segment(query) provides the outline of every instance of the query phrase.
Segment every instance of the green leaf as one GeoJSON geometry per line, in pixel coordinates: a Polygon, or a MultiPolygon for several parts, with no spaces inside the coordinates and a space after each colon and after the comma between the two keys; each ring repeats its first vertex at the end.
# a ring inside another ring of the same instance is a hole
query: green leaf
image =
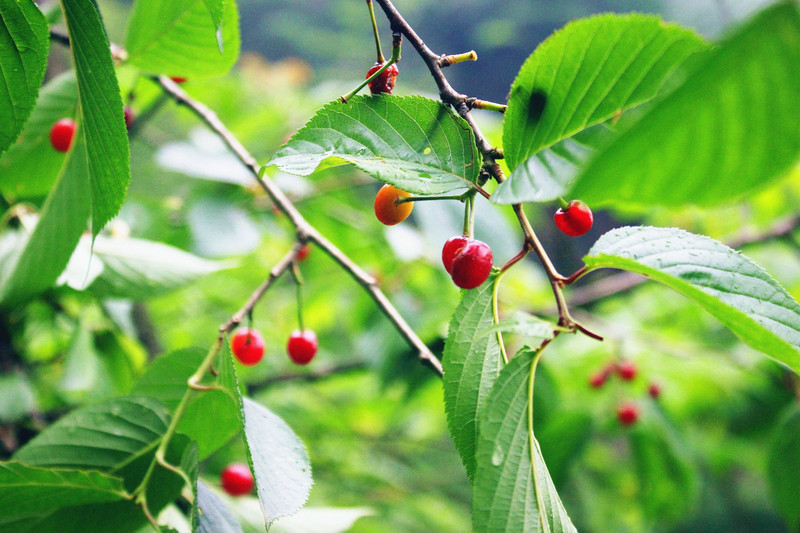
{"type": "Polygon", "coordinates": [[[225,75],[232,67],[238,58],[240,46],[237,3],[233,0],[222,1],[206,0],[136,0],[128,22],[126,44],[130,63],[150,73],[157,74],[178,75],[194,79],[225,75]],[[218,36],[219,21],[214,20],[215,14],[221,15],[221,28],[218,36]]]}
{"type": "Polygon", "coordinates": [[[559,330],[564,331],[568,330],[553,323],[530,314],[522,312],[516,312],[515,314],[482,331],[482,335],[488,335],[494,333],[501,332],[517,334],[522,336],[544,340],[553,338],[554,332],[559,330]]]}
{"type": "Polygon", "coordinates": [[[782,2],[762,12],[708,55],[705,63],[695,70],[681,86],[654,106],[634,125],[612,142],[587,165],[577,179],[572,195],[590,203],[612,202],[620,204],[666,205],[673,206],[686,204],[711,205],[721,203],[762,187],[785,173],[800,157],[800,121],[795,119],[800,103],[800,15],[794,2],[782,2]]]}
{"type": "Polygon", "coordinates": [[[787,523],[790,530],[797,530],[800,525],[800,501],[797,496],[797,481],[800,477],[800,409],[793,405],[789,410],[785,417],[776,430],[775,436],[768,455],[767,477],[770,493],[778,511],[787,523]]]}
{"type": "Polygon", "coordinates": [[[642,507],[650,521],[665,525],[679,522],[691,513],[699,494],[699,480],[688,449],[668,422],[658,410],[650,408],[643,413],[638,423],[629,430],[631,451],[640,486],[640,499],[642,507]]]}
{"type": "Polygon", "coordinates": [[[249,463],[253,472],[260,506],[268,527],[278,518],[293,514],[305,504],[312,485],[311,468],[307,454],[303,444],[299,438],[283,420],[263,406],[241,395],[231,352],[226,342],[220,355],[219,364],[219,384],[233,394],[240,409],[241,423],[244,428],[244,439],[249,463]]]}
{"type": "Polygon", "coordinates": [[[496,335],[482,335],[476,334],[493,326],[492,293],[497,275],[493,274],[481,287],[462,292],[462,298],[451,319],[442,360],[444,371],[443,382],[445,406],[449,430],[470,479],[475,476],[475,448],[478,436],[478,422],[490,391],[503,365],[502,359],[496,335]]]}
{"type": "Polygon", "coordinates": [[[57,387],[58,392],[72,402],[79,402],[96,388],[100,370],[100,362],[98,354],[93,344],[93,337],[92,332],[78,321],[75,330],[71,344],[64,356],[64,370],[57,387]]]}
{"type": "Polygon", "coordinates": [[[3,514],[0,518],[0,524],[23,517],[29,517],[51,513],[54,509],[77,505],[111,502],[126,499],[128,495],[122,486],[121,480],[98,472],[85,472],[74,470],[59,470],[34,467],[14,462],[0,463],[0,504],[4,510],[3,514]]]}
{"type": "Polygon", "coordinates": [[[708,237],[695,235],[676,228],[622,227],[604,234],[590,250],[584,261],[589,271],[601,268],[617,268],[645,275],[670,287],[693,300],[718,319],[747,344],[800,373],[800,306],[771,276],[745,256],[708,237]]]}
{"type": "Polygon", "coordinates": [[[200,512],[197,527],[198,533],[241,533],[243,529],[223,500],[212,491],[203,482],[198,482],[197,487],[197,506],[200,512]]]}
{"type": "Polygon", "coordinates": [[[35,107],[16,143],[0,159],[0,193],[11,198],[22,198],[44,196],[51,190],[59,175],[67,155],[54,149],[50,143],[49,132],[55,122],[63,118],[75,118],[77,114],[78,97],[76,80],[73,70],[62,74],[48,82],[42,89],[35,107]]]}
{"type": "Polygon", "coordinates": [[[121,469],[137,458],[154,451],[169,422],[169,413],[159,401],[146,397],[121,397],[96,405],[81,408],[68,414],[43,431],[14,454],[13,460],[34,466],[95,469],[113,472],[121,469]]]}
{"type": "Polygon", "coordinates": [[[5,0],[0,3],[0,82],[0,149],[0,155],[11,145],[18,136],[34,107],[46,69],[49,46],[49,29],[45,17],[36,5],[30,0],[21,0],[13,1],[5,0]]]}
{"type": "Polygon", "coordinates": [[[70,37],[70,44],[76,71],[79,99],[79,126],[75,136],[85,140],[85,145],[77,141],[71,150],[77,151],[83,146],[85,150],[74,155],[86,159],[91,195],[91,208],[92,232],[96,236],[106,223],[117,214],[123,202],[130,179],[128,138],[123,116],[123,105],[106,34],[93,0],[61,0],[70,37]]]}
{"type": "Polygon", "coordinates": [[[89,184],[86,179],[87,170],[83,138],[77,138],[55,187],[46,200],[37,223],[29,238],[16,239],[14,255],[0,264],[0,306],[13,307],[39,294],[52,286],[66,266],[85,228],[90,214],[89,195],[89,184]]]}
{"type": "Polygon", "coordinates": [[[490,199],[493,203],[503,205],[530,202],[544,202],[554,200],[564,195],[572,184],[580,169],[592,155],[614,138],[617,132],[605,122],[588,128],[547,148],[541,150],[516,167],[516,168],[506,181],[502,182],[492,194],[490,199]]]}
{"type": "Polygon", "coordinates": [[[180,469],[186,476],[192,495],[190,514],[191,531],[196,531],[198,526],[198,472],[199,466],[198,447],[196,442],[191,442],[184,450],[181,458],[180,469]]]}
{"type": "Polygon", "coordinates": [[[0,424],[4,424],[16,421],[24,418],[36,410],[37,406],[35,393],[32,385],[26,376],[15,372],[11,372],[0,377],[0,424]]]}
{"type": "Polygon", "coordinates": [[[312,485],[311,468],[305,447],[299,438],[283,420],[263,406],[247,398],[243,398],[243,415],[248,457],[253,470],[260,504],[268,526],[278,518],[293,514],[305,504],[312,485]]]}
{"type": "MultiPolygon", "coordinates": [[[[242,429],[239,417],[239,409],[233,394],[227,390],[209,390],[194,395],[187,407],[183,417],[179,423],[177,430],[197,442],[199,458],[204,459],[223,446],[242,429]]],[[[190,348],[164,354],[150,364],[147,371],[133,388],[132,394],[146,396],[159,400],[171,412],[176,409],[188,387],[187,381],[197,369],[207,354],[204,349],[190,348]]]]}
{"type": "Polygon", "coordinates": [[[691,31],[662,21],[657,17],[634,14],[622,15],[604,14],[571,22],[539,45],[523,65],[512,86],[504,121],[503,142],[505,158],[512,171],[537,152],[588,127],[605,121],[622,111],[632,108],[657,96],[667,80],[689,56],[705,48],[704,40],[691,31]]]}
{"type": "MultiPolygon", "coordinates": [[[[124,298],[142,300],[169,292],[192,282],[208,274],[230,267],[232,263],[225,263],[206,260],[177,248],[158,242],[132,238],[122,239],[98,236],[91,251],[102,262],[103,271],[91,286],[92,293],[101,297],[124,298]]],[[[92,245],[88,238],[81,243],[88,249],[92,245]]]]}
{"type": "Polygon", "coordinates": [[[356,96],[347,103],[334,101],[321,108],[312,119],[282,147],[267,165],[275,165],[284,172],[305,176],[317,170],[350,163],[376,179],[413,193],[422,194],[440,194],[467,187],[477,180],[481,164],[471,129],[465,122],[441,102],[417,96],[356,96]]]}
{"type": "Polygon", "coordinates": [[[548,472],[533,432],[532,422],[533,386],[537,353],[531,350],[523,350],[513,358],[501,372],[490,394],[480,421],[480,434],[476,456],[477,464],[473,487],[473,525],[475,531],[487,532],[504,531],[510,532],[525,531],[554,533],[563,532],[577,532],[563,506],[548,472]]]}

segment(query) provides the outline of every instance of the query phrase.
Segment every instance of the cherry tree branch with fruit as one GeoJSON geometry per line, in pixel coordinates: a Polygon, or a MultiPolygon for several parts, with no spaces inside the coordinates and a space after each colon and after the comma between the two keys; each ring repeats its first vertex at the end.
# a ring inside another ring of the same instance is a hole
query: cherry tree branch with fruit
{"type": "MultiPolygon", "coordinates": [[[[25,530],[86,530],[88,521],[113,531],[164,530],[163,509],[174,509],[192,530],[211,530],[221,523],[239,525],[225,502],[204,483],[200,465],[236,438],[246,459],[216,469],[222,491],[239,499],[254,491],[266,526],[303,508],[312,486],[311,465],[304,444],[284,420],[250,395],[272,383],[319,379],[375,367],[353,358],[303,373],[276,372],[263,364],[269,331],[254,328],[253,312],[280,279],[293,282],[297,327],[285,345],[290,361],[298,366],[319,365],[317,334],[308,327],[308,284],[299,270],[310,250],[318,247],[366,292],[419,359],[441,377],[446,423],[470,486],[473,530],[574,532],[575,495],[564,504],[559,495],[565,470],[551,446],[554,431],[534,409],[534,397],[548,402],[546,361],[568,349],[564,333],[579,333],[574,342],[603,339],[573,318],[564,288],[599,269],[618,269],[626,279],[574,299],[582,303],[629,288],[632,277],[659,282],[700,307],[745,344],[795,372],[800,371],[800,305],[773,276],[737,250],[748,238],[728,244],[674,227],[626,225],[598,235],[590,205],[626,209],[661,207],[667,215],[690,204],[710,208],[752,195],[793,171],[800,155],[800,135],[792,118],[799,107],[800,15],[795,2],[784,0],[760,12],[713,46],[694,31],[645,14],[607,14],[575,20],[538,45],[520,68],[504,104],[457,92],[443,69],[479,59],[476,51],[444,55],[433,52],[390,0],[375,0],[392,30],[392,53],[384,56],[372,0],[362,19],[373,29],[376,61],[350,92],[331,98],[262,165],[202,99],[190,96],[182,85],[229,72],[239,55],[239,15],[236,3],[135,0],[123,49],[110,42],[96,3],[90,0],[61,0],[59,12],[46,15],[30,0],[0,5],[10,38],[0,42],[2,117],[10,117],[0,130],[0,198],[9,208],[0,231],[0,319],[16,319],[25,341],[38,315],[72,319],[76,325],[63,357],[31,352],[30,361],[53,361],[63,375],[55,388],[66,399],[77,389],[90,398],[16,450],[10,461],[0,462],[0,489],[24,488],[31,497],[10,499],[4,523],[24,525],[25,530]],[[124,306],[230,267],[169,246],[128,237],[117,221],[131,178],[131,135],[152,119],[168,97],[204,123],[222,142],[291,225],[291,249],[273,257],[274,266],[236,312],[216,329],[211,348],[173,350],[142,366],[107,363],[124,351],[124,306]],[[375,279],[307,219],[273,179],[280,172],[303,177],[346,164],[381,183],[371,207],[378,221],[389,227],[422,217],[415,203],[458,202],[463,208],[461,231],[440,243],[442,268],[460,291],[439,359],[389,300],[375,279]],[[594,240],[574,274],[561,275],[543,221],[525,211],[529,203],[556,207],[551,224],[565,236],[594,240]],[[491,245],[474,237],[484,227],[475,212],[502,205],[518,230],[511,258],[497,268],[491,245]],[[397,94],[402,46],[410,46],[424,62],[440,98],[397,94]],[[555,304],[552,317],[513,311],[514,292],[540,285],[523,262],[532,251],[543,269],[542,289],[555,304]],[[73,67],[43,87],[50,39],[68,45],[73,67]],[[92,378],[107,367],[137,369],[107,396],[92,378]],[[478,126],[472,111],[485,109],[502,117],[502,141],[492,141],[478,126]],[[150,103],[137,117],[131,104],[142,97],[150,103]],[[49,27],[62,16],[67,34],[49,27]],[[766,87],[752,79],[782,80],[766,87]],[[112,344],[110,354],[95,353],[112,344]]],[[[656,442],[643,457],[657,457],[677,449],[663,420],[661,382],[653,380],[633,398],[644,373],[617,343],[617,333],[599,350],[614,357],[594,367],[588,381],[593,395],[620,378],[613,408],[617,438],[633,447],[656,442]]],[[[762,241],[791,235],[798,224],[796,214],[754,238],[762,241]]],[[[574,414],[554,401],[544,414],[565,422],[574,414]]],[[[579,419],[574,449],[590,439],[591,423],[579,419]]],[[[781,442],[793,440],[795,413],[781,427],[781,442]]]]}

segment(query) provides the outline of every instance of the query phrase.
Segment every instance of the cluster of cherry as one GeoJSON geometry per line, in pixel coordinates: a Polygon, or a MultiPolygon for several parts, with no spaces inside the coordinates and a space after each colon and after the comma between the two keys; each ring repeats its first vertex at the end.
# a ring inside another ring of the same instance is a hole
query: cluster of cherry
{"type": "MultiPolygon", "coordinates": [[[[612,376],[617,375],[622,380],[626,382],[631,382],[638,376],[638,369],[635,363],[628,360],[620,362],[610,362],[603,367],[600,371],[592,375],[589,380],[589,384],[592,388],[601,389],[612,376]]],[[[638,421],[640,414],[640,409],[637,403],[627,400],[619,404],[616,410],[617,418],[621,425],[626,426],[630,426],[634,424],[638,421]]],[[[662,393],[661,385],[655,382],[651,382],[648,386],[648,395],[656,401],[662,393]]]]}

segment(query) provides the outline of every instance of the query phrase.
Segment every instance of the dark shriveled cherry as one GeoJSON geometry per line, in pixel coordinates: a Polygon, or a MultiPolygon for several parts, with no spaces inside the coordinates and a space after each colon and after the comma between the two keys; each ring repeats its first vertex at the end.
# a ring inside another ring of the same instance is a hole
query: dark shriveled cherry
{"type": "MultiPolygon", "coordinates": [[[[396,79],[399,73],[397,66],[393,63],[388,67],[372,81],[368,85],[372,94],[381,94],[379,93],[391,94],[395,85],[396,79]]],[[[385,63],[377,62],[370,68],[366,76],[367,79],[380,69],[385,63]]]]}

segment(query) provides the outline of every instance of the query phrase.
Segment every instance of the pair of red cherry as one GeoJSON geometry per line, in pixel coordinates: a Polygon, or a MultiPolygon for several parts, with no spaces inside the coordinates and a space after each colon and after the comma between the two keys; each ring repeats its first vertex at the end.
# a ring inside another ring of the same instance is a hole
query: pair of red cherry
{"type": "MultiPolygon", "coordinates": [[[[231,349],[234,355],[242,364],[250,366],[257,364],[263,357],[265,346],[263,337],[257,329],[242,328],[235,333],[231,341],[231,349]]],[[[291,360],[297,365],[307,365],[314,357],[318,348],[318,342],[315,332],[309,329],[295,330],[290,336],[287,343],[287,352],[291,360]]]]}

